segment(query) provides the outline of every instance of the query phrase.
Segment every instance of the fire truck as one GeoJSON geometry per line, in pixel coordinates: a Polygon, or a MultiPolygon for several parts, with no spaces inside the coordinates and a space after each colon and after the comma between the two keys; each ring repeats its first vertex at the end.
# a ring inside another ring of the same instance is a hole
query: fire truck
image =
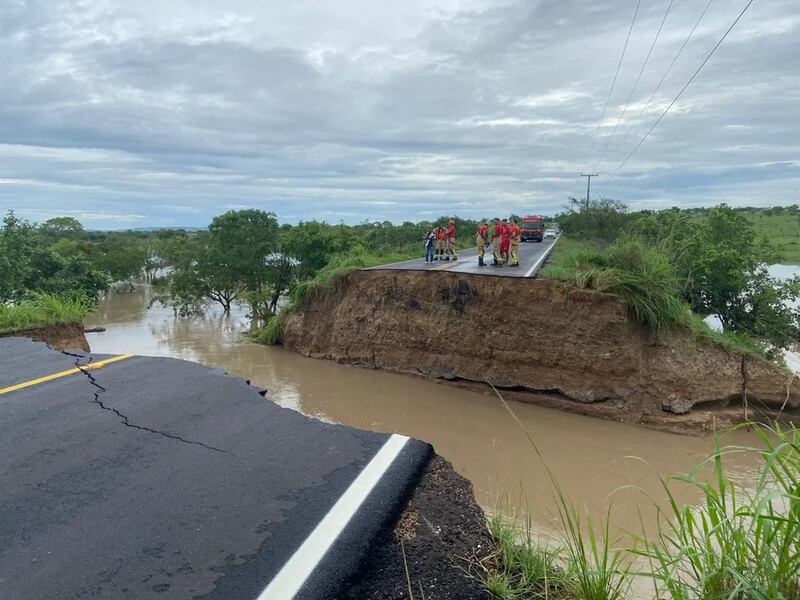
{"type": "Polygon", "coordinates": [[[544,220],[542,216],[527,215],[522,218],[521,231],[521,241],[524,242],[528,241],[541,242],[543,241],[544,220]]]}

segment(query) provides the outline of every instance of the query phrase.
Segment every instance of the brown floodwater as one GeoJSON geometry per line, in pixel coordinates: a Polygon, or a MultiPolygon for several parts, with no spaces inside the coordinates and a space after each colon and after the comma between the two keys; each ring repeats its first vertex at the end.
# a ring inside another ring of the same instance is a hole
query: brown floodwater
{"type": "MultiPolygon", "coordinates": [[[[656,506],[665,506],[665,495],[658,478],[691,470],[713,448],[710,437],[681,436],[517,403],[509,403],[541,452],[542,460],[536,455],[523,431],[495,397],[413,377],[339,365],[326,361],[306,358],[278,347],[267,347],[247,341],[248,319],[241,308],[226,318],[213,309],[203,318],[176,318],[170,308],[147,306],[152,293],[150,286],[140,283],[134,293],[110,293],[86,325],[107,327],[107,331],[87,336],[93,351],[100,353],[129,353],[180,358],[224,368],[230,374],[250,380],[254,386],[268,389],[268,397],[278,404],[324,420],[377,431],[402,433],[431,443],[439,454],[451,461],[458,472],[471,480],[479,503],[486,509],[529,507],[538,529],[552,531],[555,504],[542,462],[546,463],[566,495],[598,517],[611,506],[613,527],[640,533],[642,522],[650,529],[656,517],[656,506]]],[[[731,475],[745,484],[754,478],[757,463],[750,455],[733,455],[727,460],[731,475]]],[[[723,438],[726,443],[748,444],[754,441],[746,432],[739,432],[723,438]]],[[[675,488],[679,500],[690,504],[699,498],[687,488],[675,488]]]]}

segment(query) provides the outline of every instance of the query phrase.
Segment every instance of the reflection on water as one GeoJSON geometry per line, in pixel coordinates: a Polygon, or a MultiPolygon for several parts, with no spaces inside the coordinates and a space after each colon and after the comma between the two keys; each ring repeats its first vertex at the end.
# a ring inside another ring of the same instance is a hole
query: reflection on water
{"type": "MultiPolygon", "coordinates": [[[[216,310],[201,318],[175,318],[171,310],[160,307],[146,308],[152,291],[142,284],[132,294],[111,294],[87,325],[107,327],[106,332],[88,336],[93,351],[104,353],[130,353],[181,358],[224,368],[229,373],[252,381],[253,385],[270,390],[267,396],[279,404],[318,418],[382,432],[398,432],[428,441],[464,475],[473,482],[478,500],[485,507],[492,510],[503,497],[518,505],[524,501],[532,510],[539,525],[546,526],[554,506],[542,466],[523,433],[494,397],[407,376],[343,366],[325,361],[305,358],[280,348],[263,347],[243,338],[249,324],[241,309],[225,319],[216,310]]],[[[653,524],[656,503],[664,504],[664,494],[657,476],[687,471],[709,452],[711,441],[705,438],[679,436],[512,402],[513,410],[526,426],[564,491],[580,506],[585,506],[598,515],[613,501],[613,523],[630,531],[639,531],[639,510],[645,523],[653,524]]],[[[749,457],[731,457],[732,472],[743,481],[752,479],[756,463],[749,457]]],[[[728,441],[746,444],[752,439],[742,432],[728,441]]],[[[697,499],[686,490],[677,496],[688,503],[697,499]]]]}

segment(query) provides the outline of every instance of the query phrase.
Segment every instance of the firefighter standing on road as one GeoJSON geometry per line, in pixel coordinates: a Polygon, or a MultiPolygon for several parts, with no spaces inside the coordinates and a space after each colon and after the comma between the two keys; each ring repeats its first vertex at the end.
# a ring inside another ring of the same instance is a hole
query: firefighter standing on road
{"type": "Polygon", "coordinates": [[[512,221],[512,225],[510,229],[510,245],[511,261],[510,266],[519,267],[520,265],[520,260],[519,253],[521,234],[520,227],[516,221],[512,221]]]}
{"type": "Polygon", "coordinates": [[[456,232],[455,221],[451,218],[448,225],[447,234],[446,245],[448,257],[444,260],[451,260],[455,261],[459,257],[457,257],[455,249],[456,243],[456,232]]]}
{"type": "Polygon", "coordinates": [[[485,266],[484,258],[488,235],[489,227],[487,223],[485,223],[479,227],[476,233],[476,244],[478,256],[478,266],[485,266]]]}
{"type": "Polygon", "coordinates": [[[499,266],[501,257],[502,230],[503,232],[502,222],[498,219],[494,219],[494,229],[492,238],[493,254],[493,260],[494,258],[493,266],[499,266]]]}
{"type": "Polygon", "coordinates": [[[511,233],[511,229],[507,222],[504,219],[502,223],[501,244],[501,261],[503,265],[508,264],[509,259],[510,241],[511,233]]]}
{"type": "Polygon", "coordinates": [[[436,227],[436,254],[433,260],[444,260],[445,248],[445,241],[446,235],[444,229],[440,227],[436,227]]]}

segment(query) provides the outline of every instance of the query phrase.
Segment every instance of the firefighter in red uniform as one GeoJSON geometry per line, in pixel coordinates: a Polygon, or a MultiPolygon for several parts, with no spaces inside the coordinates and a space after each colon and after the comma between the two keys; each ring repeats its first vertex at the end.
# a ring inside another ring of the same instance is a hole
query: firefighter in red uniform
{"type": "Polygon", "coordinates": [[[448,257],[444,260],[457,260],[457,256],[455,251],[456,239],[456,234],[455,221],[451,218],[447,231],[447,238],[446,245],[448,257]]]}
{"type": "Polygon", "coordinates": [[[519,253],[521,234],[520,228],[517,222],[513,220],[510,230],[510,242],[511,266],[520,267],[520,260],[519,253]]]}
{"type": "Polygon", "coordinates": [[[484,258],[485,254],[485,248],[488,241],[487,239],[488,235],[489,227],[487,223],[485,223],[479,227],[476,233],[476,245],[478,256],[478,262],[479,266],[485,266],[484,258]]]}
{"type": "Polygon", "coordinates": [[[436,230],[436,252],[434,260],[444,260],[446,232],[445,232],[444,228],[438,227],[436,230]]]}
{"type": "Polygon", "coordinates": [[[501,246],[501,262],[508,265],[510,244],[511,228],[505,220],[502,223],[501,246]]]}
{"type": "Polygon", "coordinates": [[[502,230],[503,232],[502,222],[498,219],[494,219],[494,229],[492,238],[493,254],[493,260],[494,258],[493,266],[499,266],[501,257],[502,230]]]}

